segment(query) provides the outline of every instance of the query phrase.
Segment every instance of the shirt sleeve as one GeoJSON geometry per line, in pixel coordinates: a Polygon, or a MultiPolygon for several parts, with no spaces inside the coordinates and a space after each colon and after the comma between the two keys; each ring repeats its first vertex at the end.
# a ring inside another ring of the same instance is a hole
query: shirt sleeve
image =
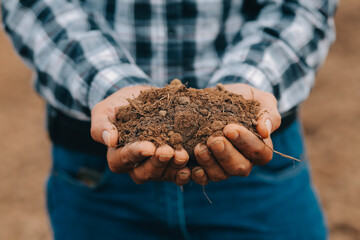
{"type": "Polygon", "coordinates": [[[273,93],[278,101],[278,109],[282,114],[299,104],[307,98],[314,83],[316,71],[323,62],[331,45],[335,41],[334,16],[337,5],[337,0],[306,0],[292,1],[288,0],[278,1],[263,1],[258,12],[248,18],[234,39],[231,47],[227,49],[221,60],[221,64],[209,82],[209,88],[219,83],[247,83],[261,90],[273,93]]]}
{"type": "Polygon", "coordinates": [[[144,72],[137,67],[127,50],[117,38],[116,34],[108,25],[103,16],[85,12],[83,8],[75,2],[64,0],[41,0],[37,1],[27,0],[2,0],[2,16],[4,28],[10,37],[15,48],[28,65],[35,71],[35,88],[46,100],[50,104],[70,115],[79,119],[90,120],[90,110],[99,102],[122,87],[141,84],[150,84],[150,79],[144,72]]]}

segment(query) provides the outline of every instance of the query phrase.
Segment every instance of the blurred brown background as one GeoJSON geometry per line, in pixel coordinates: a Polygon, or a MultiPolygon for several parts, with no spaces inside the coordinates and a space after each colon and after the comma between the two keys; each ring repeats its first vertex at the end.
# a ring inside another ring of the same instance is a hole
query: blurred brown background
{"type": "MultiPolygon", "coordinates": [[[[338,37],[325,64],[318,75],[315,87],[310,97],[303,106],[302,115],[308,150],[312,165],[314,180],[327,215],[331,233],[330,240],[360,240],[360,105],[360,0],[349,0],[341,2],[336,19],[338,37]]],[[[50,146],[44,126],[44,103],[34,92],[30,83],[31,73],[15,55],[8,40],[1,31],[0,36],[0,216],[0,239],[15,240],[34,240],[51,239],[50,229],[45,209],[44,184],[50,164],[50,146]]]]}

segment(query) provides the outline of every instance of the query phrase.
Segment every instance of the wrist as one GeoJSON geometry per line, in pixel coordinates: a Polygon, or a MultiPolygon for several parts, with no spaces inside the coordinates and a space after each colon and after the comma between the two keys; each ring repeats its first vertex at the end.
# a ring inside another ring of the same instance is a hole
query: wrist
{"type": "Polygon", "coordinates": [[[98,72],[91,83],[88,93],[88,105],[91,111],[95,105],[107,97],[123,88],[127,87],[136,86],[143,86],[150,85],[150,80],[137,66],[129,64],[119,64],[104,69],[98,72]]]}

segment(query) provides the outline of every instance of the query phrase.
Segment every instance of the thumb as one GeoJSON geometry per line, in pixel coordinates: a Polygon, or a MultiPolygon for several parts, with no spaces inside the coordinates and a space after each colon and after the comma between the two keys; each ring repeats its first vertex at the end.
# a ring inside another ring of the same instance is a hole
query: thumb
{"type": "Polygon", "coordinates": [[[101,102],[92,109],[91,116],[91,135],[94,140],[105,145],[109,147],[115,147],[118,143],[118,132],[115,125],[112,123],[115,118],[115,109],[110,106],[106,106],[106,102],[101,102]]]}
{"type": "Polygon", "coordinates": [[[257,124],[256,128],[259,135],[264,139],[265,139],[271,136],[269,135],[274,132],[274,131],[278,129],[281,123],[281,117],[277,109],[270,111],[266,108],[260,115],[259,119],[257,120],[257,124]]]}

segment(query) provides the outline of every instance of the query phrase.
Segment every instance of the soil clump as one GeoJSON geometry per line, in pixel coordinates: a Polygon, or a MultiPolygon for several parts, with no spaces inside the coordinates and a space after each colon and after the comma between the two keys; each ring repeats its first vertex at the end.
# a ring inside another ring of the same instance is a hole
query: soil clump
{"type": "Polygon", "coordinates": [[[163,88],[154,88],[141,92],[137,98],[133,99],[128,99],[129,105],[118,108],[115,123],[119,133],[119,147],[131,143],[138,141],[149,141],[158,146],[167,144],[175,149],[180,149],[183,147],[189,154],[193,162],[194,158],[193,153],[195,146],[199,143],[206,144],[207,139],[211,136],[219,136],[223,135],[222,129],[228,124],[233,123],[242,125],[258,136],[256,129],[256,122],[259,116],[260,105],[257,101],[252,99],[246,100],[240,95],[235,94],[225,90],[223,86],[219,84],[216,88],[199,89],[189,88],[182,84],[180,80],[173,80],[170,84],[163,88]]]}

